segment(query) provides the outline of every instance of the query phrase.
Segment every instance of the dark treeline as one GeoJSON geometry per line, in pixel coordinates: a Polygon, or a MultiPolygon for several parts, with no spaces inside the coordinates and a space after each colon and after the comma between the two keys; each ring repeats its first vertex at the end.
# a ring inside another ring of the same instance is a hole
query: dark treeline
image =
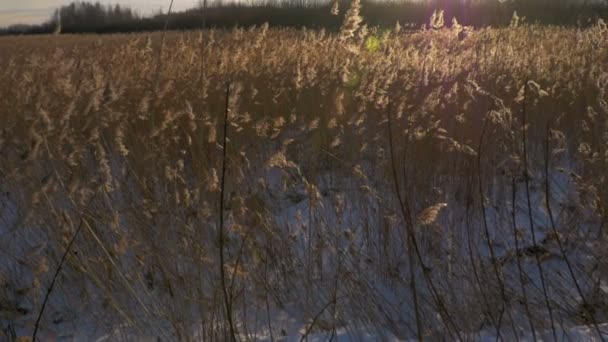
{"type": "MultiPolygon", "coordinates": [[[[185,11],[168,15],[160,13],[151,17],[140,17],[129,8],[118,6],[104,6],[97,3],[76,2],[56,10],[54,15],[44,24],[31,26],[16,25],[0,30],[0,34],[19,34],[50,33],[56,31],[60,21],[61,33],[107,33],[149,31],[162,30],[168,21],[169,29],[185,30],[202,28],[205,21],[206,27],[231,28],[236,26],[247,27],[267,23],[271,26],[321,28],[336,30],[340,27],[343,15],[349,6],[349,0],[339,0],[339,15],[335,16],[330,13],[331,3],[306,0],[267,0],[263,2],[237,3],[225,3],[220,0],[214,0],[205,9],[201,6],[185,11]]],[[[599,18],[608,18],[608,0],[601,1],[541,0],[476,0],[384,1],[362,0],[362,15],[369,26],[392,26],[398,21],[402,24],[424,25],[435,10],[442,8],[445,12],[445,21],[448,25],[455,16],[461,24],[475,26],[497,26],[508,25],[514,12],[528,21],[554,25],[575,26],[584,26],[594,22],[599,18]]]]}
{"type": "Polygon", "coordinates": [[[99,3],[90,3],[85,2],[81,3],[72,3],[68,6],[64,6],[57,10],[53,16],[52,22],[58,22],[60,17],[61,24],[67,27],[89,26],[94,27],[118,25],[122,23],[136,21],[139,19],[130,8],[122,7],[117,4],[113,6],[103,6],[99,3]]]}
{"type": "Polygon", "coordinates": [[[103,6],[98,2],[94,3],[84,2],[74,2],[66,6],[63,6],[56,10],[50,19],[46,22],[40,25],[14,25],[4,29],[4,33],[49,33],[57,31],[77,33],[80,32],[104,32],[107,28],[124,26],[125,27],[137,24],[142,19],[128,7],[124,7],[118,4],[114,5],[103,6]]]}

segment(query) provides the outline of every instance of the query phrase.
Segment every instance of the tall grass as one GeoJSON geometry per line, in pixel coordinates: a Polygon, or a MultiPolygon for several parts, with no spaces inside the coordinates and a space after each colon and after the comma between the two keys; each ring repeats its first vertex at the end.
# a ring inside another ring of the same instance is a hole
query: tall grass
{"type": "Polygon", "coordinates": [[[39,325],[42,339],[62,335],[68,321],[80,328],[95,321],[98,328],[172,340],[227,340],[231,334],[225,309],[230,307],[239,341],[291,333],[292,326],[279,317],[285,313],[301,322],[301,337],[325,331],[329,335],[360,326],[402,338],[471,338],[486,330],[509,339],[530,328],[539,333],[580,325],[599,325],[606,320],[606,251],[608,131],[606,25],[601,21],[589,28],[572,29],[516,23],[501,29],[433,26],[407,33],[370,28],[354,20],[347,35],[308,30],[258,28],[167,33],[161,55],[163,69],[157,69],[162,34],[93,36],[5,37],[0,39],[0,206],[0,304],[0,321],[8,336],[29,333],[55,270],[81,221],[84,229],[74,240],[39,325]],[[229,134],[224,144],[217,138],[224,122],[226,80],[231,80],[229,134]],[[226,193],[222,214],[217,205],[220,190],[226,193]],[[223,245],[223,262],[219,261],[219,240],[223,245]]]}

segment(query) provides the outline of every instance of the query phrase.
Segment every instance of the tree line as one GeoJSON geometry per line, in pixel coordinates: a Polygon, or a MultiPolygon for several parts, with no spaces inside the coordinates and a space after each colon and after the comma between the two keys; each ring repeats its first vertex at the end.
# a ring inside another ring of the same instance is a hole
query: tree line
{"type": "MultiPolygon", "coordinates": [[[[15,25],[0,30],[0,34],[29,34],[52,33],[60,27],[62,33],[108,33],[149,31],[162,30],[168,22],[169,29],[182,30],[198,29],[204,26],[218,28],[247,27],[267,23],[271,26],[282,27],[339,29],[343,15],[349,6],[349,0],[338,0],[338,15],[331,14],[332,3],[321,0],[253,0],[245,2],[225,2],[221,0],[212,0],[185,11],[170,14],[158,13],[150,17],[144,17],[127,7],[118,5],[104,6],[99,3],[75,2],[57,9],[49,20],[39,25],[15,25]]],[[[425,24],[436,9],[444,9],[446,22],[450,24],[452,17],[456,17],[461,24],[478,27],[508,25],[514,12],[528,21],[543,24],[573,26],[584,26],[595,22],[600,18],[608,18],[608,0],[595,1],[591,0],[572,1],[568,0],[436,0],[425,1],[395,0],[383,1],[362,0],[362,13],[368,25],[384,27],[394,26],[396,22],[417,26],[425,24]]]]}

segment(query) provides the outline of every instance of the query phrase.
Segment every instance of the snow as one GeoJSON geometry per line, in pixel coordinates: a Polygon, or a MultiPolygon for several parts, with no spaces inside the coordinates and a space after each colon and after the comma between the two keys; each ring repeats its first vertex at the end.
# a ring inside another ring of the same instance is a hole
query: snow
{"type": "MultiPolygon", "coordinates": [[[[304,280],[296,285],[300,300],[272,306],[269,313],[259,312],[240,324],[239,331],[249,330],[242,340],[271,341],[299,341],[307,334],[307,341],[414,341],[413,299],[406,275],[409,271],[401,241],[406,241],[395,199],[390,199],[392,183],[372,164],[364,164],[363,168],[368,180],[345,174],[321,174],[309,180],[314,186],[307,185],[299,168],[286,171],[275,168],[261,170],[251,178],[264,178],[266,186],[260,195],[272,213],[277,227],[283,227],[287,246],[294,250],[297,264],[303,265],[310,245],[318,234],[330,238],[333,244],[322,253],[319,269],[313,272],[313,280],[320,283],[308,291],[304,280]],[[338,265],[355,274],[361,283],[356,296],[344,290],[338,301],[347,301],[361,295],[361,303],[349,303],[352,311],[369,310],[375,313],[382,308],[388,317],[382,322],[352,320],[353,312],[333,312],[329,301],[332,277],[337,276],[338,265]],[[391,251],[402,251],[402,254],[382,255],[364,245],[378,236],[378,228],[394,233],[395,238],[384,241],[391,251]],[[387,258],[398,261],[387,270],[387,258]],[[350,259],[342,257],[349,253],[357,256],[350,259]],[[266,315],[270,316],[271,336],[266,315]],[[366,308],[370,302],[378,306],[366,308]],[[381,303],[391,303],[385,309],[381,303]]],[[[435,192],[447,206],[439,215],[437,223],[421,233],[420,242],[425,251],[424,262],[432,271],[439,288],[449,294],[450,287],[457,295],[451,300],[461,301],[463,312],[456,315],[482,315],[479,309],[465,307],[471,304],[468,297],[477,288],[470,275],[461,272],[470,252],[488,266],[491,256],[483,230],[483,223],[478,202],[468,208],[456,194],[460,184],[435,192]],[[468,250],[467,238],[471,238],[473,251],[468,250]]],[[[169,322],[154,313],[171,301],[155,302],[160,293],[151,293],[141,284],[136,284],[133,289],[152,313],[144,314],[138,303],[133,308],[147,323],[143,325],[123,323],[112,310],[89,311],[78,308],[77,294],[83,285],[95,302],[103,302],[103,295],[91,284],[69,285],[74,279],[68,275],[62,277],[45,313],[46,322],[53,322],[52,326],[43,326],[41,338],[60,341],[178,340],[169,322]]],[[[14,336],[30,336],[40,302],[40,290],[33,287],[36,281],[31,266],[23,266],[23,257],[38,258],[51,248],[43,235],[31,233],[40,227],[31,226],[14,229],[21,223],[16,198],[5,196],[0,199],[0,241],[10,244],[2,246],[2,269],[13,277],[9,283],[19,295],[8,299],[15,308],[0,308],[0,326],[14,336]]],[[[584,209],[572,209],[580,200],[576,187],[568,172],[552,174],[552,207],[561,227],[575,221],[578,229],[573,233],[560,232],[583,292],[590,293],[594,286],[588,270],[595,263],[590,256],[598,247],[597,242],[585,237],[597,223],[584,209]]],[[[550,221],[545,206],[541,175],[533,173],[531,197],[536,239],[542,243],[544,275],[553,306],[575,311],[582,301],[569,274],[565,260],[554,241],[550,240],[550,221]]],[[[521,297],[511,211],[510,182],[508,178],[493,175],[484,188],[488,200],[485,204],[489,233],[510,296],[521,297]]],[[[520,260],[525,277],[530,280],[525,287],[536,320],[547,322],[539,270],[533,256],[525,185],[520,179],[516,186],[515,220],[519,232],[520,260]]],[[[599,341],[595,329],[558,314],[556,319],[557,335],[564,341],[599,341]]],[[[512,299],[512,310],[520,341],[533,341],[524,307],[512,299]]],[[[469,341],[496,341],[496,330],[487,325],[459,332],[469,341]]],[[[201,267],[185,259],[174,269],[181,275],[195,274],[201,267]]],[[[430,301],[431,296],[422,271],[415,269],[419,293],[430,301]]],[[[495,295],[495,278],[487,271],[482,280],[488,295],[495,295]]],[[[136,268],[135,255],[127,254],[120,262],[123,268],[136,268]]],[[[539,341],[553,341],[552,332],[545,326],[536,336],[539,341]]],[[[413,196],[412,208],[420,210],[430,205],[424,199],[413,196]]],[[[599,289],[608,299],[608,280],[600,276],[599,289]]],[[[441,320],[428,310],[424,314],[431,324],[441,324],[441,320]]],[[[500,335],[508,340],[515,336],[505,323],[500,335]]],[[[195,338],[204,335],[194,323],[188,333],[195,338]]],[[[608,323],[599,325],[608,339],[608,323]]],[[[117,203],[124,199],[116,197],[111,199],[117,203]]],[[[55,265],[57,256],[49,263],[55,265]]],[[[228,214],[229,225],[233,218],[228,214]]]]}

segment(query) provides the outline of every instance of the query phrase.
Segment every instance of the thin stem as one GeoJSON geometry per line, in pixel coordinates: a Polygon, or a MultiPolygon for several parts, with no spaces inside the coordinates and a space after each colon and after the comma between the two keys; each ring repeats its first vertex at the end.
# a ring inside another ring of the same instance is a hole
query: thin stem
{"type": "MultiPolygon", "coordinates": [[[[526,80],[524,87],[524,98],[521,112],[522,128],[523,152],[524,176],[526,191],[528,214],[533,246],[537,247],[536,233],[535,232],[530,192],[528,168],[527,145],[526,100],[527,96],[528,80],[526,80]]],[[[558,341],[554,321],[553,314],[548,294],[542,265],[538,253],[535,253],[535,258],[540,277],[543,294],[550,318],[551,327],[554,340],[558,341]]]]}
{"type": "Polygon", "coordinates": [[[486,209],[484,201],[485,196],[484,194],[482,174],[481,168],[482,154],[483,150],[482,149],[488,121],[484,119],[483,125],[479,141],[477,157],[478,188],[480,199],[480,208],[481,208],[483,224],[486,241],[490,252],[491,262],[501,293],[502,303],[501,314],[496,328],[497,330],[497,340],[500,334],[502,313],[506,310],[508,313],[516,340],[519,341],[518,334],[514,324],[509,302],[506,295],[505,285],[502,278],[498,265],[492,241],[491,241],[487,219],[486,209]]]}
{"type": "Polygon", "coordinates": [[[232,341],[236,341],[236,333],[233,321],[232,306],[226,283],[225,267],[225,242],[224,211],[225,181],[227,158],[227,144],[228,122],[230,91],[230,83],[228,83],[226,87],[226,94],[225,111],[223,133],[222,163],[222,167],[220,185],[220,201],[219,224],[219,238],[220,260],[220,272],[222,288],[226,310],[226,314],[230,329],[231,339],[232,341]]]}
{"type": "Polygon", "coordinates": [[[534,341],[537,341],[536,337],[535,328],[532,315],[530,310],[529,305],[526,288],[525,287],[525,279],[523,269],[521,264],[521,260],[518,234],[517,230],[516,215],[516,186],[515,178],[512,178],[512,206],[511,210],[512,218],[512,223],[515,246],[516,258],[516,262],[520,279],[522,294],[524,302],[524,307],[526,311],[531,329],[532,336],[534,341]]]}
{"type": "Polygon", "coordinates": [[[70,251],[77,237],[82,229],[83,225],[84,218],[82,218],[78,227],[76,231],[75,231],[66,248],[49,286],[45,295],[41,308],[37,317],[34,329],[32,336],[32,341],[35,342],[39,328],[39,325],[48,301],[53,290],[56,281],[60,273],[70,251]]]}
{"type": "MultiPolygon", "coordinates": [[[[447,332],[451,335],[449,327],[450,323],[454,328],[458,340],[462,340],[459,330],[449,314],[442,299],[439,295],[435,286],[430,276],[428,267],[424,265],[423,257],[416,239],[411,214],[408,203],[406,203],[407,199],[401,192],[398,180],[397,169],[394,156],[394,148],[392,130],[392,121],[390,113],[390,105],[387,111],[389,148],[390,150],[391,167],[396,195],[397,195],[401,211],[409,237],[409,242],[414,250],[427,283],[431,291],[435,303],[440,311],[443,311],[442,320],[447,329],[447,332]]],[[[417,318],[418,334],[421,340],[422,338],[421,324],[419,314],[419,309],[415,307],[417,318]]],[[[418,293],[413,292],[415,299],[418,293]]],[[[415,300],[415,306],[417,305],[415,300]]]]}
{"type": "MultiPolygon", "coordinates": [[[[410,232],[408,235],[408,251],[410,263],[409,268],[410,268],[411,288],[413,296],[415,315],[418,339],[422,342],[423,336],[423,330],[421,321],[417,290],[416,285],[416,281],[414,269],[414,262],[412,252],[413,248],[412,241],[414,238],[410,232]]],[[[394,182],[398,199],[403,212],[404,212],[403,208],[405,207],[401,194],[397,176],[397,169],[394,161],[393,152],[394,151],[393,144],[392,130],[390,110],[387,109],[389,142],[391,155],[391,159],[394,182]]]]}
{"type": "MultiPolygon", "coordinates": [[[[466,224],[467,246],[470,261],[474,277],[480,292],[483,303],[486,308],[488,316],[492,324],[498,325],[494,317],[486,294],[482,285],[475,261],[473,253],[471,234],[470,219],[470,212],[472,199],[471,196],[472,196],[471,192],[472,184],[468,184],[468,192],[466,208],[466,224]]],[[[498,337],[501,338],[499,330],[498,332],[498,337]]]]}
{"type": "Polygon", "coordinates": [[[306,341],[308,337],[314,326],[321,315],[333,304],[335,299],[333,297],[317,314],[313,319],[301,338],[300,342],[306,341]]]}

